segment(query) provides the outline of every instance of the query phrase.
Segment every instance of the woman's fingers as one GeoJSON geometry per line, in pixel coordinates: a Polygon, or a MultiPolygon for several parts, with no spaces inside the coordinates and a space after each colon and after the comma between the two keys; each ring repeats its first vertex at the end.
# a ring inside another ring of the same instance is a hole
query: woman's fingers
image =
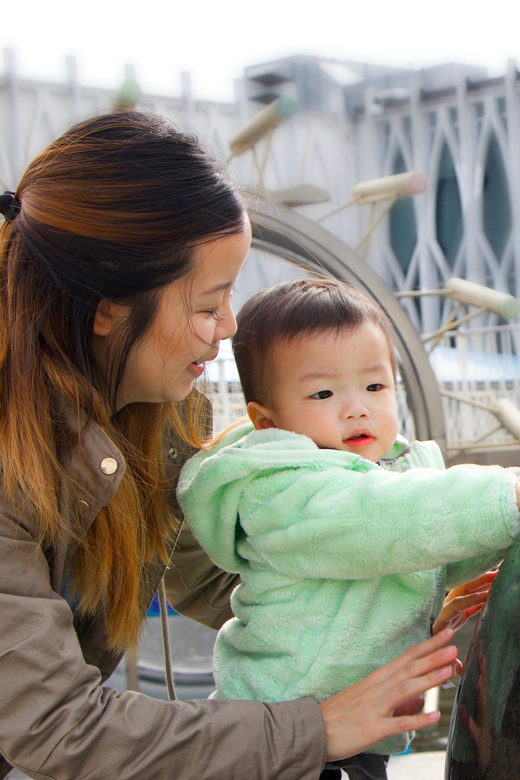
{"type": "Polygon", "coordinates": [[[425,642],[411,648],[386,665],[377,670],[364,679],[319,704],[327,735],[327,760],[338,760],[362,751],[384,738],[406,731],[419,729],[438,721],[439,713],[417,713],[419,703],[417,697],[426,690],[447,681],[452,675],[451,664],[456,660],[457,648],[444,646],[454,637],[450,629],[441,632],[425,642]]]}
{"type": "Polygon", "coordinates": [[[430,726],[435,723],[440,719],[441,715],[440,711],[434,711],[436,712],[422,713],[408,717],[404,716],[393,718],[392,723],[394,730],[390,733],[389,733],[384,736],[392,736],[401,733],[413,731],[417,731],[423,728],[430,726]]]}
{"type": "Polygon", "coordinates": [[[462,675],[463,669],[463,663],[457,658],[454,663],[452,669],[453,667],[453,672],[455,676],[459,677],[462,675]]]}
{"type": "Polygon", "coordinates": [[[417,678],[424,674],[437,670],[451,661],[454,653],[456,654],[456,647],[446,647],[447,643],[453,638],[455,632],[448,627],[420,644],[412,646],[392,661],[373,673],[374,678],[381,677],[394,679],[400,672],[408,679],[417,678]]]}
{"type": "Polygon", "coordinates": [[[414,715],[422,712],[424,704],[424,698],[421,696],[416,696],[411,699],[407,701],[403,704],[398,706],[393,713],[395,717],[402,716],[414,715]]]}
{"type": "MultiPolygon", "coordinates": [[[[389,686],[386,694],[387,698],[387,706],[391,708],[391,715],[396,711],[397,707],[405,701],[447,682],[453,675],[453,667],[456,662],[456,658],[457,652],[456,648],[451,648],[447,657],[439,659],[439,663],[447,661],[445,664],[418,676],[404,677],[399,677],[394,681],[393,689],[389,686]]],[[[398,733],[398,730],[392,733],[398,733]]]]}

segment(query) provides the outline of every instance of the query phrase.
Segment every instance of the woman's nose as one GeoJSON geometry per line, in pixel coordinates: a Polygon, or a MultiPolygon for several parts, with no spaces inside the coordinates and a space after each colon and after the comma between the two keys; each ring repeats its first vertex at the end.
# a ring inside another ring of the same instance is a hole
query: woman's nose
{"type": "Polygon", "coordinates": [[[237,327],[235,316],[231,306],[229,306],[223,318],[217,323],[217,327],[215,329],[215,341],[224,340],[230,338],[235,334],[237,327]]]}

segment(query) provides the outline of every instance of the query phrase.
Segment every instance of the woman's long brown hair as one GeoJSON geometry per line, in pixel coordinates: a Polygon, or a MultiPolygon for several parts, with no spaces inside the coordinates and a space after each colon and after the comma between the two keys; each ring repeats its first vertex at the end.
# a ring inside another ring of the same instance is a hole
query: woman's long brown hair
{"type": "Polygon", "coordinates": [[[78,544],[72,572],[73,589],[81,615],[105,616],[109,647],[117,652],[136,644],[145,609],[141,587],[146,565],[166,556],[167,543],[176,526],[165,502],[161,445],[168,418],[187,442],[197,444],[195,416],[190,413],[188,426],[182,425],[179,413],[169,404],[132,404],[117,411],[120,387],[129,353],[153,321],[160,288],[189,275],[193,268],[193,248],[217,236],[242,230],[243,206],[220,170],[192,136],[177,131],[167,120],[141,112],[123,112],[91,119],[71,129],[39,155],[27,169],[15,194],[22,208],[13,221],[0,226],[0,453],[4,490],[14,506],[36,518],[39,544],[50,549],[64,531],[75,536],[78,544]],[[62,489],[73,495],[74,485],[60,464],[68,447],[81,445],[81,427],[87,419],[100,425],[121,450],[128,466],[114,499],[99,514],[85,537],[78,519],[60,516],[62,489]],[[130,313],[108,366],[98,366],[91,347],[94,317],[101,297],[128,306],[130,313]]]}

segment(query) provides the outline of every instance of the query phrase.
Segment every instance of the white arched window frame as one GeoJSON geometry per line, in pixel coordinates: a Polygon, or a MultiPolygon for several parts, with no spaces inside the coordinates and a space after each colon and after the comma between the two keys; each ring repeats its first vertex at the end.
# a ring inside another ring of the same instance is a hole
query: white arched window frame
{"type": "MultiPolygon", "coordinates": [[[[511,184],[509,176],[509,162],[508,141],[506,131],[498,112],[495,98],[491,96],[484,101],[484,115],[481,126],[475,153],[474,175],[473,180],[474,187],[473,194],[476,204],[476,210],[478,217],[475,224],[475,235],[478,246],[485,264],[486,274],[491,276],[492,286],[499,290],[508,291],[507,278],[514,261],[513,236],[513,230],[510,231],[502,257],[497,258],[484,231],[483,208],[485,170],[489,146],[492,135],[495,137],[502,160],[505,175],[510,205],[512,201],[511,194],[511,184]]],[[[489,324],[493,324],[496,318],[489,314],[489,324]]],[[[489,284],[489,279],[483,278],[480,283],[489,284]]],[[[513,223],[513,214],[510,219],[513,223]]]]}
{"type": "MultiPolygon", "coordinates": [[[[386,135],[384,155],[382,169],[384,177],[395,173],[395,161],[398,154],[402,156],[406,170],[414,170],[414,157],[410,139],[410,133],[406,132],[404,125],[405,121],[411,119],[406,115],[396,115],[391,118],[386,135]]],[[[405,273],[391,246],[390,233],[390,220],[387,218],[385,228],[386,233],[385,240],[381,247],[388,283],[397,291],[415,290],[419,280],[418,255],[418,244],[417,240],[405,273]]],[[[415,327],[420,331],[421,325],[416,302],[405,298],[401,301],[415,327]]],[[[416,200],[412,197],[411,201],[415,222],[415,230],[418,237],[419,225],[419,217],[416,200]]]]}
{"type": "MultiPolygon", "coordinates": [[[[432,136],[428,169],[428,176],[430,184],[426,223],[426,240],[429,254],[437,269],[439,288],[449,277],[464,275],[465,263],[465,224],[464,220],[465,206],[463,194],[461,164],[459,148],[459,141],[448,110],[453,106],[442,106],[437,109],[437,120],[434,132],[432,136]],[[452,268],[447,260],[437,238],[437,226],[436,215],[439,174],[443,151],[446,145],[453,163],[462,213],[462,236],[452,268]]],[[[447,298],[440,299],[441,321],[446,321],[456,305],[447,298]]]]}
{"type": "MultiPolygon", "coordinates": [[[[413,151],[410,143],[409,134],[404,130],[403,122],[409,117],[394,116],[390,123],[390,133],[387,141],[383,164],[383,176],[390,176],[395,173],[395,161],[398,154],[402,156],[406,170],[414,170],[413,151]]],[[[417,278],[417,244],[414,249],[406,273],[405,273],[390,244],[390,227],[389,220],[387,220],[386,262],[388,263],[396,289],[400,291],[414,289],[417,278]]],[[[418,216],[416,202],[412,197],[411,201],[415,220],[416,233],[418,226],[418,216]]]]}

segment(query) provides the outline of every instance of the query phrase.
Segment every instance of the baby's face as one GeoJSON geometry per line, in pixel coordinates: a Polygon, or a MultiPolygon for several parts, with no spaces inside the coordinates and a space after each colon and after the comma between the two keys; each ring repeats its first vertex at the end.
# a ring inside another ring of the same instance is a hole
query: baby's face
{"type": "Polygon", "coordinates": [[[391,448],[395,441],[398,427],[395,394],[395,385],[388,344],[379,328],[370,322],[353,331],[331,331],[275,344],[273,351],[273,390],[269,407],[264,407],[273,426],[309,436],[319,447],[351,452],[374,462],[380,460],[391,448]]]}

